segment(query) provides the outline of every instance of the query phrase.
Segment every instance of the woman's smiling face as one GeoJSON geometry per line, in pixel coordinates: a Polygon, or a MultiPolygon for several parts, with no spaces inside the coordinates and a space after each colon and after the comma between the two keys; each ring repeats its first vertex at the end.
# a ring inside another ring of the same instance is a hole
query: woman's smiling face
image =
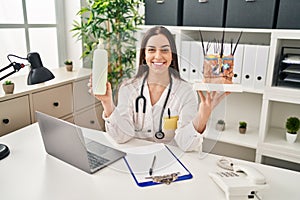
{"type": "Polygon", "coordinates": [[[151,37],[148,41],[146,45],[145,54],[145,58],[146,62],[149,67],[150,70],[156,73],[161,73],[167,71],[169,66],[171,65],[172,59],[172,53],[169,41],[168,40],[164,35],[160,34],[159,35],[155,35],[151,37]]]}

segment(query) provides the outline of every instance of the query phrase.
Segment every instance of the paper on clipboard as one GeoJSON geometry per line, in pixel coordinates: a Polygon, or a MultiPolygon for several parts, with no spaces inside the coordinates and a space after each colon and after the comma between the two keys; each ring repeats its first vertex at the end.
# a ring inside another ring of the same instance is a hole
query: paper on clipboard
{"type": "Polygon", "coordinates": [[[180,172],[177,180],[178,181],[192,178],[192,174],[188,170],[180,161],[170,150],[168,147],[163,144],[151,144],[151,145],[136,147],[125,150],[127,154],[124,159],[137,185],[141,187],[153,185],[160,184],[152,181],[152,179],[148,179],[145,177],[149,177],[149,170],[152,164],[153,158],[155,154],[156,160],[153,169],[153,176],[157,176],[180,172]]]}

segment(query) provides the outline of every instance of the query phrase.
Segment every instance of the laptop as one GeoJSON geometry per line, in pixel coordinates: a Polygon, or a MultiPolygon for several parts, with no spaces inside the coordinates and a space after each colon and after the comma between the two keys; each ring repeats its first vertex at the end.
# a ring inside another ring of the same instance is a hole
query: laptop
{"type": "Polygon", "coordinates": [[[84,171],[91,174],[103,168],[124,157],[126,153],[84,137],[83,134],[83,128],[74,124],[62,120],[37,111],[36,112],[36,116],[39,126],[46,152],[51,155],[84,171]]]}

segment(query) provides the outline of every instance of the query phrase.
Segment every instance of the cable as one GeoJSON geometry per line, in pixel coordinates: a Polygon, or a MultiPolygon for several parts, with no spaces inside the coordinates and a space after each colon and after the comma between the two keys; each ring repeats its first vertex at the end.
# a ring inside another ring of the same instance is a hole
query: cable
{"type": "Polygon", "coordinates": [[[259,195],[258,197],[257,191],[252,192],[254,193],[254,195],[258,200],[262,200],[262,199],[259,195]]]}
{"type": "Polygon", "coordinates": [[[12,62],[10,59],[10,57],[15,57],[20,59],[29,60],[26,58],[20,57],[16,55],[12,54],[8,54],[7,57],[10,62],[12,62]]]}
{"type": "Polygon", "coordinates": [[[228,170],[233,171],[233,163],[230,159],[222,158],[217,161],[217,165],[222,168],[228,170]]]}

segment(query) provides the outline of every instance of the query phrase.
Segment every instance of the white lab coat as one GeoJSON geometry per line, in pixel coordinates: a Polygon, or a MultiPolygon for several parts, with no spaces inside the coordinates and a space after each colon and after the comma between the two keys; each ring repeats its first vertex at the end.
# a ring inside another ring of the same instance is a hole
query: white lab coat
{"type": "Polygon", "coordinates": [[[142,131],[134,131],[138,128],[142,127],[142,116],[143,105],[141,99],[139,102],[139,107],[138,120],[139,124],[136,124],[135,115],[135,106],[136,98],[140,95],[143,77],[133,82],[128,81],[120,86],[118,97],[118,105],[108,118],[105,117],[105,113],[103,113],[103,118],[105,121],[106,131],[119,143],[124,143],[134,137],[151,141],[169,143],[177,145],[184,151],[195,151],[202,150],[202,146],[203,136],[196,131],[192,123],[198,108],[198,102],[197,93],[194,91],[189,83],[177,79],[173,77],[173,84],[163,117],[169,116],[167,111],[169,107],[172,116],[178,116],[177,129],[173,133],[169,131],[164,131],[165,135],[165,138],[161,140],[155,139],[155,134],[159,129],[161,111],[167,95],[169,86],[167,86],[157,103],[152,106],[151,104],[147,80],[145,84],[143,93],[146,99],[146,110],[144,124],[142,131]]]}

